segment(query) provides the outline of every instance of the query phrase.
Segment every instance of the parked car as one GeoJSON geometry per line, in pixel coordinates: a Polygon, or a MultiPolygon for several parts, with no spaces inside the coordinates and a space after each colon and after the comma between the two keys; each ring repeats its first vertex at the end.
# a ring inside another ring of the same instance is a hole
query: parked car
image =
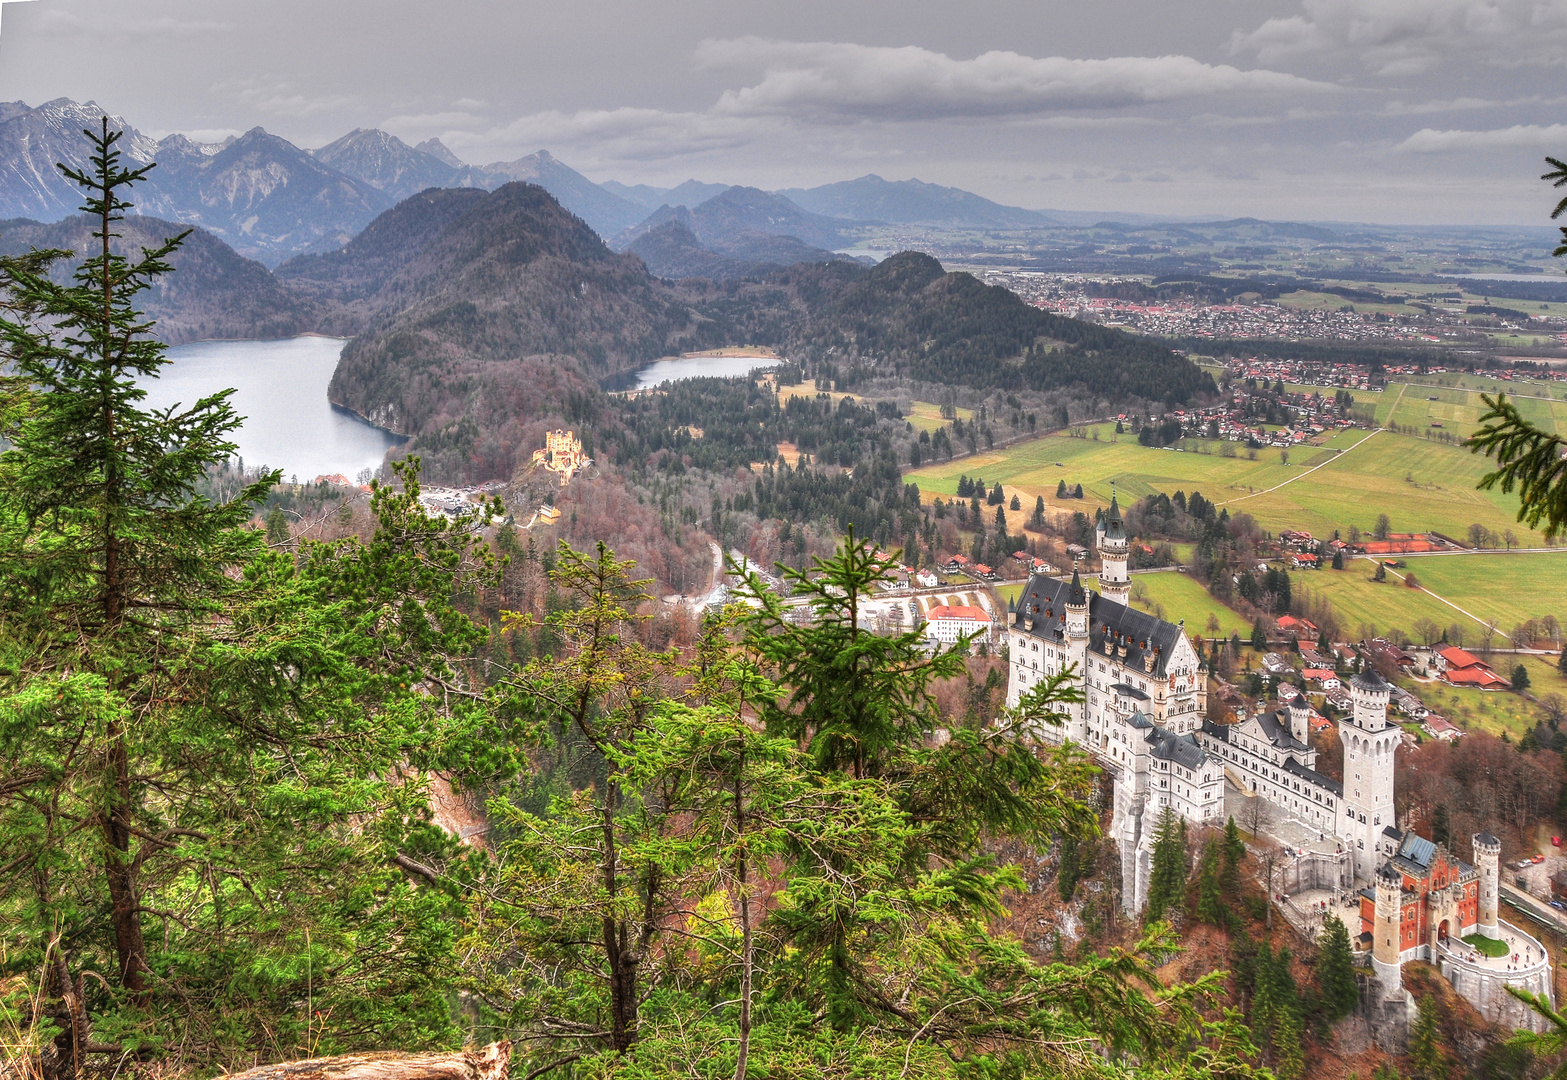
{"type": "Polygon", "coordinates": [[[1562,839],[1560,836],[1553,836],[1550,841],[1554,847],[1561,847],[1562,839]]]}
{"type": "Polygon", "coordinates": [[[1533,864],[1530,859],[1524,859],[1512,865],[1514,869],[1525,869],[1533,864]]]}
{"type": "Polygon", "coordinates": [[[1563,911],[1567,911],[1567,904],[1565,904],[1561,901],[1557,900],[1550,901],[1550,906],[1555,909],[1563,911]]]}
{"type": "Polygon", "coordinates": [[[1539,864],[1543,862],[1545,858],[1544,854],[1537,854],[1528,861],[1532,864],[1539,864]]]}

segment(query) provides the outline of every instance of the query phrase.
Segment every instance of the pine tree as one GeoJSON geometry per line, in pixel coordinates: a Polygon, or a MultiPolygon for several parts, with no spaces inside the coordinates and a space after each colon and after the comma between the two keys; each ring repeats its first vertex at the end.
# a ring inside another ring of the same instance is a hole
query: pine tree
{"type": "Polygon", "coordinates": [[[458,1038],[447,1003],[457,909],[450,891],[411,886],[398,856],[437,880],[466,864],[458,845],[429,825],[420,775],[439,756],[512,772],[518,766],[493,733],[475,745],[459,735],[484,723],[453,657],[474,658],[486,635],[451,607],[452,595],[489,585],[470,520],[433,523],[418,510],[416,466],[404,468],[409,491],[376,490],[377,538],[273,552],[249,522],[277,473],[216,504],[197,493],[209,468],[233,457],[237,418],[224,391],[179,410],[145,410],[140,381],[156,377],[168,358],[134,300],[166,274],[180,237],[128,259],[113,244],[129,190],[151,168],[125,169],[106,120],[92,140],[90,168],[62,171],[85,189],[93,248],[68,285],[50,279],[33,258],[4,266],[9,305],[33,316],[0,324],[14,378],[0,386],[6,450],[0,460],[0,741],[13,765],[0,793],[0,924],[9,928],[11,971],[49,969],[38,999],[84,1037],[95,1027],[146,1048],[202,1044],[208,1066],[239,1065],[303,1034],[297,1001],[312,996],[322,1018],[310,1018],[312,1041],[422,1046],[458,1038]],[[84,997],[75,987],[89,970],[104,993],[84,997]],[[306,969],[337,974],[307,987],[306,969]]]}
{"type": "Polygon", "coordinates": [[[1272,1035],[1272,1042],[1275,1063],[1274,1068],[1275,1075],[1282,1080],[1297,1080],[1304,1072],[1304,1055],[1301,1040],[1302,1033],[1300,1019],[1295,1011],[1285,1008],[1280,1014],[1272,1035]]]}
{"type": "Polygon", "coordinates": [[[1225,895],[1233,899],[1239,899],[1241,885],[1239,868],[1246,852],[1245,844],[1232,815],[1227,821],[1223,836],[1223,869],[1221,877],[1221,885],[1225,895]]]}
{"type": "Polygon", "coordinates": [[[1316,965],[1316,975],[1323,1010],[1330,1023],[1352,1012],[1358,1001],[1358,988],[1354,977],[1353,960],[1348,932],[1343,922],[1335,914],[1328,914],[1324,920],[1316,965]]]}
{"type": "Polygon", "coordinates": [[[1438,804],[1433,814],[1432,831],[1432,841],[1438,844],[1450,845],[1451,841],[1449,812],[1445,804],[1438,804]]]}
{"type": "Polygon", "coordinates": [[[1080,857],[1079,840],[1074,833],[1068,832],[1062,837],[1060,862],[1058,872],[1058,890],[1063,901],[1070,901],[1080,876],[1080,857]]]}
{"type": "Polygon", "coordinates": [[[1419,1002],[1417,1019],[1410,1031],[1408,1046],[1408,1055],[1414,1068],[1416,1080],[1439,1080],[1446,1076],[1447,1070],[1440,1042],[1440,1034],[1435,999],[1428,996],[1419,1002]]]}
{"type": "Polygon", "coordinates": [[[1254,626],[1251,633],[1250,642],[1253,649],[1259,652],[1265,652],[1267,649],[1267,638],[1266,633],[1260,620],[1254,626]]]}
{"type": "Polygon", "coordinates": [[[1558,665],[1558,670],[1560,674],[1567,676],[1567,645],[1564,645],[1559,655],[1558,665]]]}
{"type": "Polygon", "coordinates": [[[1044,523],[1045,503],[1042,494],[1036,497],[1036,502],[1033,514],[1033,523],[1036,528],[1042,528],[1044,523]]]}
{"type": "Polygon", "coordinates": [[[1067,485],[1064,479],[1060,479],[1058,483],[1056,494],[1057,499],[1064,499],[1068,497],[1067,485]]]}
{"type": "Polygon", "coordinates": [[[267,545],[280,547],[290,542],[291,536],[285,515],[281,507],[274,507],[267,516],[266,537],[267,545]]]}
{"type": "Polygon", "coordinates": [[[1230,920],[1230,913],[1225,903],[1220,878],[1220,853],[1216,844],[1210,841],[1204,848],[1199,867],[1197,917],[1203,921],[1218,927],[1227,926],[1230,920]]]}
{"type": "Polygon", "coordinates": [[[1186,853],[1182,842],[1180,824],[1172,808],[1166,806],[1159,819],[1156,828],[1151,868],[1146,919],[1151,923],[1167,918],[1182,909],[1187,875],[1186,853]]]}
{"type": "Polygon", "coordinates": [[[1515,668],[1512,674],[1511,679],[1512,687],[1517,691],[1527,690],[1531,685],[1529,673],[1527,667],[1523,663],[1519,663],[1515,668]]]}

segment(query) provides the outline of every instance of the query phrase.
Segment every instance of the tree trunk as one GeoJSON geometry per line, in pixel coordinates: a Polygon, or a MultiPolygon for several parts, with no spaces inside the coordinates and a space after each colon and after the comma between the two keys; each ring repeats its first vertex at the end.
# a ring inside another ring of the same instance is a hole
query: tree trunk
{"type": "Polygon", "coordinates": [[[508,1080],[512,1046],[508,1040],[484,1047],[454,1052],[407,1055],[388,1053],[353,1054],[263,1066],[229,1076],[225,1080],[508,1080]]]}
{"type": "Polygon", "coordinates": [[[741,956],[742,962],[738,1032],[739,1036],[735,1080],[745,1080],[747,1068],[752,1019],[751,1009],[753,957],[748,872],[748,858],[745,847],[745,824],[741,777],[744,770],[745,757],[742,753],[734,785],[736,827],[740,843],[737,870],[740,918],[742,926],[741,956]]]}
{"type": "Polygon", "coordinates": [[[114,722],[109,729],[109,767],[113,772],[114,799],[104,820],[105,844],[105,870],[111,902],[111,916],[114,929],[121,986],[135,994],[143,994],[146,989],[143,973],[146,969],[145,948],[139,911],[134,862],[130,853],[131,834],[129,826],[131,796],[128,757],[123,730],[114,722]]]}

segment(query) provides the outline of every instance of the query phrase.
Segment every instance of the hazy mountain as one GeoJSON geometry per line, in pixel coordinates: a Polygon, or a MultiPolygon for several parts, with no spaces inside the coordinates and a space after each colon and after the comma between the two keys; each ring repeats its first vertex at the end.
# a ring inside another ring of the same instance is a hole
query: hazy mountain
{"type": "MultiPolygon", "coordinates": [[[[512,380],[522,359],[547,353],[570,357],[597,375],[612,374],[669,352],[694,316],[635,256],[612,253],[598,236],[539,185],[512,183],[462,203],[462,210],[436,229],[432,220],[452,207],[433,199],[403,215],[406,243],[395,270],[381,286],[371,327],[346,347],[330,388],[331,399],[390,429],[414,435],[468,414],[474,396],[506,384],[508,394],[538,395],[541,386],[512,380]]],[[[536,397],[507,404],[516,415],[532,415],[542,408],[536,397]]],[[[503,403],[492,395],[484,407],[492,412],[503,403]]],[[[366,243],[379,242],[377,228],[366,243]]]]}
{"type": "Polygon", "coordinates": [[[721,251],[747,233],[793,237],[811,246],[829,250],[843,242],[842,223],[804,210],[786,198],[754,188],[732,187],[693,209],[664,205],[635,226],[616,237],[615,246],[623,250],[645,233],[681,215],[701,243],[710,248],[721,251]]]}
{"type": "Polygon", "coordinates": [[[691,179],[673,188],[665,189],[641,185],[627,186],[614,181],[606,181],[599,186],[623,198],[649,209],[655,209],[662,205],[680,206],[694,208],[727,190],[730,185],[706,183],[691,179]]]}
{"type": "Polygon", "coordinates": [[[860,178],[806,189],[790,189],[779,192],[804,209],[829,217],[896,224],[920,224],[993,228],[1021,228],[1047,226],[1057,223],[1049,215],[1036,211],[1002,205],[961,189],[925,183],[916,179],[892,182],[870,173],[860,178]]]}
{"type": "Polygon", "coordinates": [[[204,227],[245,255],[273,266],[291,255],[313,250],[329,250],[345,244],[378,214],[393,205],[393,200],[372,186],[341,173],[292,144],[257,127],[212,152],[179,136],[170,136],[168,155],[159,143],[157,168],[137,193],[138,210],[204,227]]]}
{"type": "Polygon", "coordinates": [[[454,166],[437,156],[409,146],[393,135],[374,129],[357,129],[314,152],[316,159],[349,176],[373,187],[398,201],[428,188],[453,186],[462,164],[454,166]]]}
{"type": "MultiPolygon", "coordinates": [[[[220,145],[200,144],[175,133],[156,143],[120,118],[110,116],[111,128],[125,132],[117,144],[132,166],[157,161],[157,166],[136,192],[136,212],[201,226],[226,241],[240,253],[272,265],[297,252],[339,246],[394,201],[371,186],[349,177],[287,142],[258,128],[220,145]]],[[[88,145],[80,131],[100,125],[104,112],[97,104],[58,99],[37,108],[11,102],[0,121],[0,215],[52,222],[75,213],[82,202],[77,188],[58,174],[57,161],[79,168],[86,166],[88,145]]]]}
{"type": "MultiPolygon", "coordinates": [[[[62,97],[33,109],[20,101],[6,104],[0,112],[0,218],[24,217],[47,222],[77,213],[82,203],[82,190],[59,174],[57,161],[79,168],[87,164],[87,144],[81,130],[99,127],[104,111],[93,102],[81,104],[62,97]]],[[[129,168],[154,161],[158,143],[129,126],[122,118],[110,116],[111,129],[125,131],[117,146],[127,156],[129,168]]]]}
{"type": "Polygon", "coordinates": [[[415,149],[431,156],[456,169],[468,167],[438,138],[431,138],[417,145],[415,149]]]}
{"type": "MultiPolygon", "coordinates": [[[[281,286],[261,263],[242,257],[209,232],[196,228],[170,260],[177,272],[164,277],[137,302],[157,323],[157,337],[171,344],[213,339],[262,339],[286,337],[318,329],[325,312],[321,304],[281,286]]],[[[46,224],[28,220],[0,221],[0,255],[20,254],[32,248],[90,252],[93,220],[81,215],[46,224]]],[[[185,230],[187,226],[135,214],[116,227],[121,234],[116,249],[131,256],[185,230]]],[[[68,281],[80,258],[56,262],[51,276],[63,283],[68,281]]]]}
{"type": "Polygon", "coordinates": [[[538,185],[555,197],[565,208],[579,217],[603,237],[613,236],[645,217],[644,208],[604,189],[559,161],[544,149],[511,162],[497,162],[482,167],[483,186],[496,187],[505,182],[522,181],[538,185]]]}
{"type": "Polygon", "coordinates": [[[761,274],[804,262],[820,262],[848,258],[805,243],[796,237],[743,229],[726,231],[713,227],[713,222],[699,223],[697,213],[682,206],[665,205],[638,227],[639,235],[626,249],[642,258],[652,272],[663,278],[709,277],[713,280],[729,280],[761,274]],[[695,231],[702,227],[712,239],[704,244],[695,231]]]}

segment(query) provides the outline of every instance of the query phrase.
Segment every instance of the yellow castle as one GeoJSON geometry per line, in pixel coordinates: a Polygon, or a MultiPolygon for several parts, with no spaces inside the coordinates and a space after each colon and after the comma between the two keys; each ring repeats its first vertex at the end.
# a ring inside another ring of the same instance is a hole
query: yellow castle
{"type": "Polygon", "coordinates": [[[574,474],[592,463],[585,455],[582,442],[574,437],[574,431],[557,429],[546,433],[546,447],[533,451],[532,463],[560,474],[560,486],[566,486],[574,474]]]}

